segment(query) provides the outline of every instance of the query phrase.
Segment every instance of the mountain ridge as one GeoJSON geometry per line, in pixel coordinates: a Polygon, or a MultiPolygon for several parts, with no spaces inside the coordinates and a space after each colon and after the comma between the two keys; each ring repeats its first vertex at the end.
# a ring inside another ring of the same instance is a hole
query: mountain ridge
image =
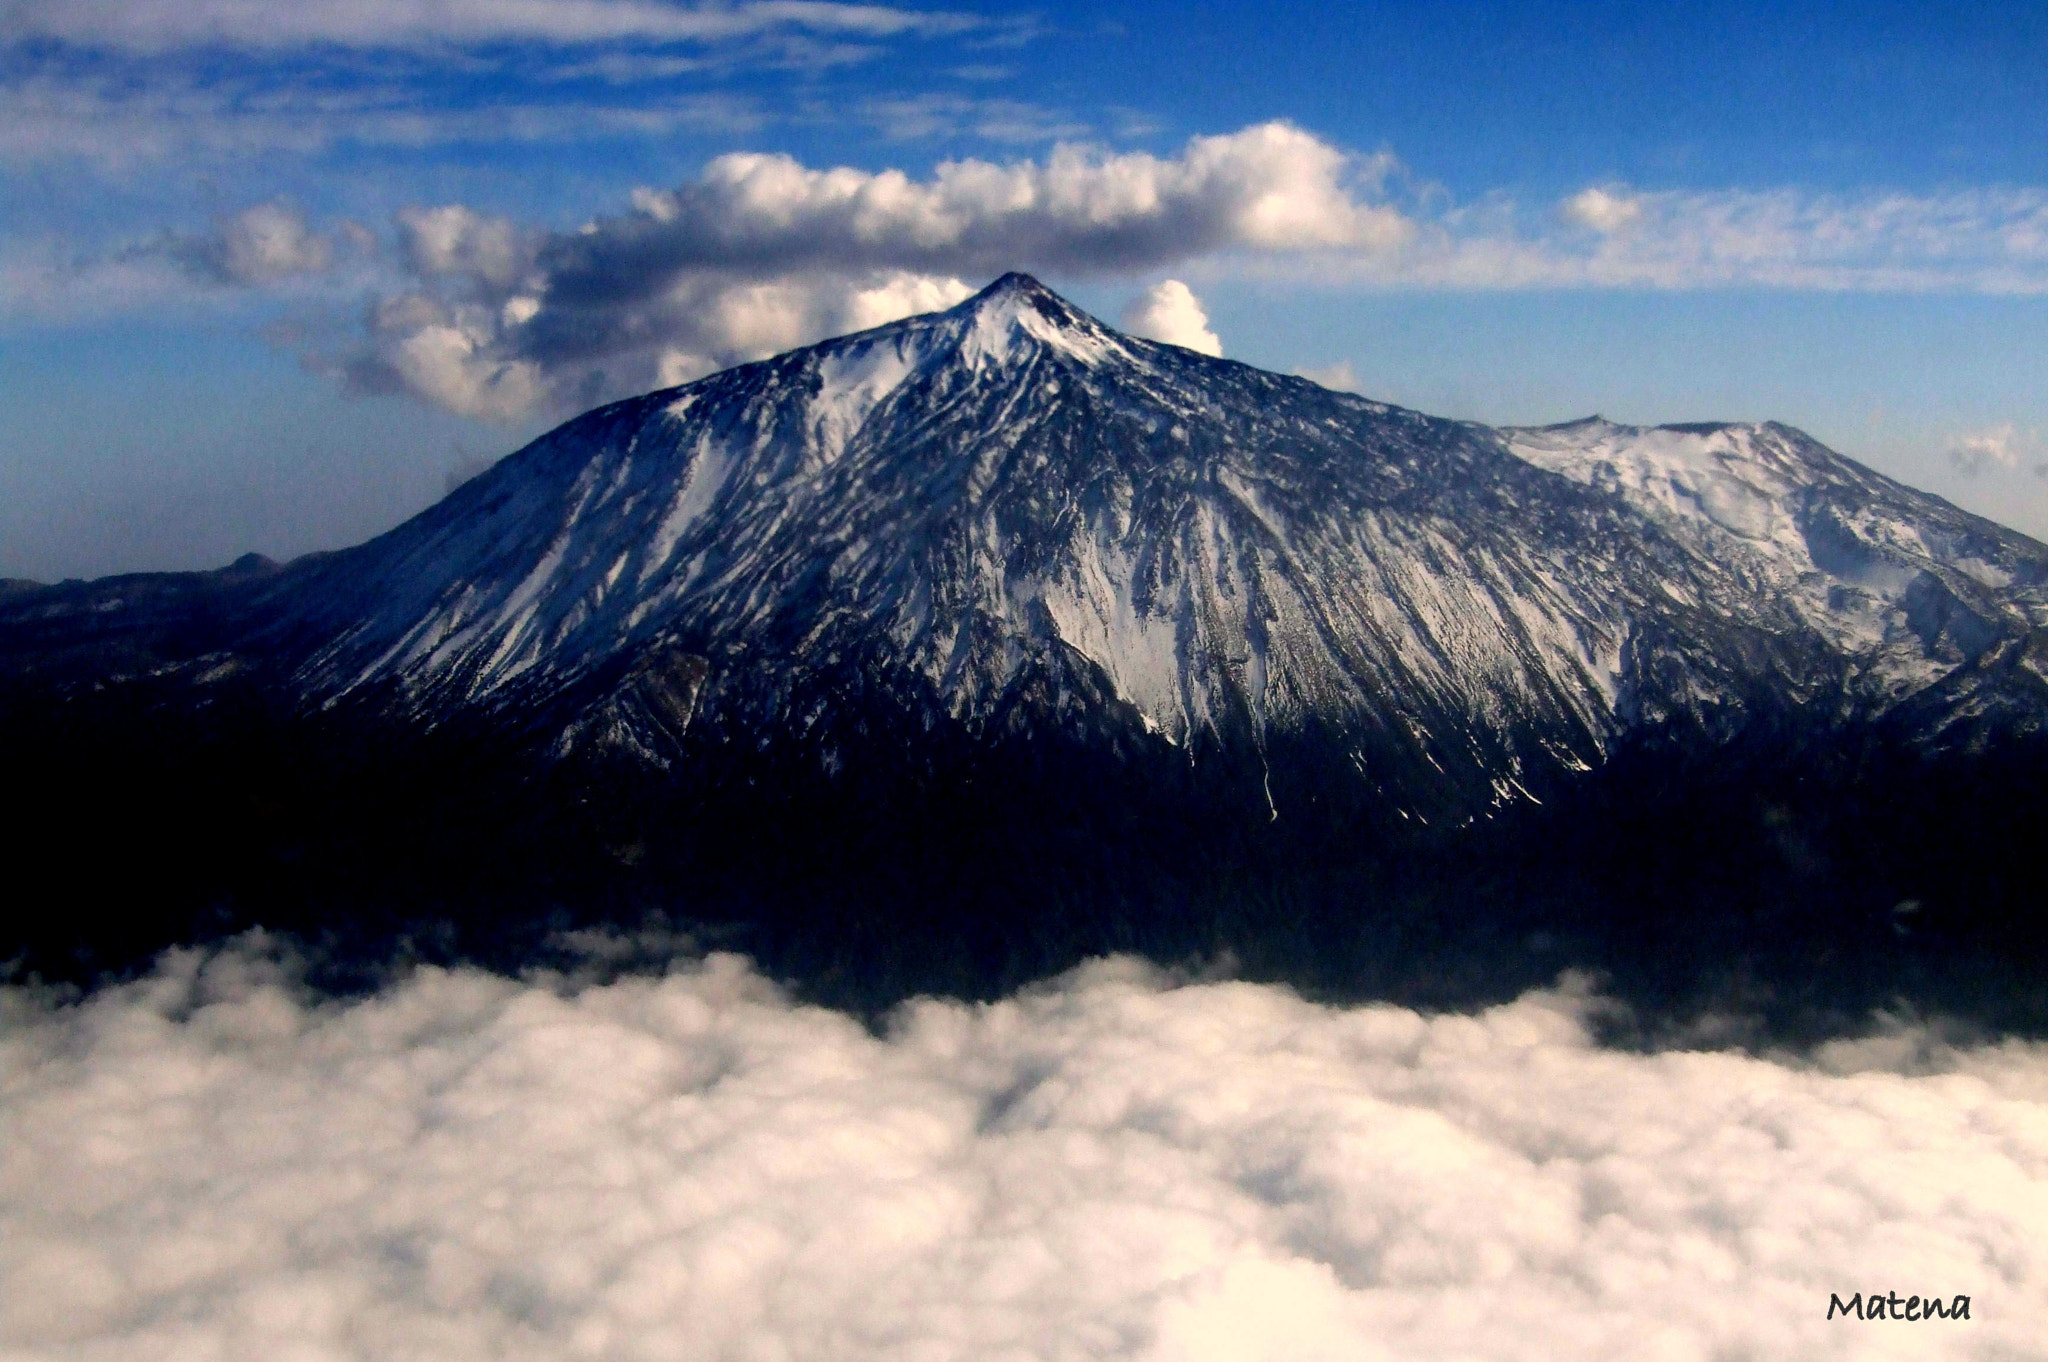
{"type": "MultiPolygon", "coordinates": [[[[1052,696],[1031,723],[1055,723],[1061,696],[1089,695],[1079,722],[1187,747],[1200,731],[1261,746],[1275,726],[1369,731],[1402,778],[1534,798],[1527,781],[1591,767],[1633,726],[1742,708],[1761,687],[1779,704],[1832,706],[1834,722],[1872,721],[1919,706],[1929,741],[1960,724],[2036,726],[2048,711],[2048,548],[1873,473],[1777,423],[1628,427],[1600,419],[1501,430],[1440,419],[1110,330],[1024,274],[1008,274],[964,303],[600,408],[556,428],[385,536],[276,569],[244,560],[222,574],[249,592],[249,627],[223,651],[285,658],[288,688],[322,708],[365,698],[429,727],[463,711],[570,713],[550,742],[611,744],[662,765],[706,705],[770,727],[797,677],[855,668],[837,680],[939,721],[984,731],[1020,689],[1052,696]]],[[[33,592],[0,618],[33,614],[33,592]]]]}
{"type": "MultiPolygon", "coordinates": [[[[785,638],[786,665],[864,645],[835,633],[828,611],[864,617],[955,718],[977,724],[1027,662],[1066,676],[1091,664],[1147,730],[1182,744],[1202,725],[1282,722],[1333,704],[1385,726],[1429,725],[1386,695],[1419,693],[1485,727],[1496,760],[1514,724],[1539,716],[1567,766],[1594,759],[1633,705],[1657,719],[1738,686],[1716,649],[1738,634],[1795,688],[1823,689],[1845,657],[1873,700],[1917,692],[2040,625],[2048,553],[1882,479],[1779,425],[1636,429],[1603,422],[1541,432],[1452,423],[1109,331],[1024,275],[1008,275],[950,312],[907,320],[592,414],[560,433],[577,480],[556,503],[577,502],[542,536],[522,524],[518,565],[479,602],[481,570],[455,574],[461,595],[340,638],[302,668],[301,680],[325,699],[386,676],[426,697],[476,702],[538,670],[581,675],[590,656],[675,645],[707,658],[739,636],[785,638]],[[1622,661],[1661,628],[1681,634],[1662,661],[1690,673],[1684,686],[1656,685],[1649,661],[1622,661]],[[1609,581],[1558,583],[1592,538],[1604,540],[1609,581]],[[1720,594],[1708,636],[1657,597],[1720,594]],[[1804,630],[1833,648],[1793,663],[1778,645],[1804,630]],[[1626,612],[1595,608],[1616,573],[1630,577],[1626,612]],[[1591,505],[1525,471],[1531,467],[1597,493],[1591,505]],[[1938,524],[1933,545],[1905,517],[1938,524]]],[[[430,581],[449,545],[386,574],[430,581]]],[[[472,502],[490,505],[501,480],[482,481],[472,502]]]]}
{"type": "Polygon", "coordinates": [[[1091,951],[1140,948],[1168,961],[1225,950],[1276,978],[1437,1003],[1507,995],[1571,965],[1616,972],[1649,1002],[1747,977],[1820,1009],[1891,988],[1969,1008],[2020,1006],[1980,982],[2045,957],[2027,831],[2048,811],[2035,772],[2048,750],[2048,547],[1867,470],[1777,423],[1496,428],[1443,419],[1113,331],[1022,276],[960,304],[600,408],[561,425],[381,537],[293,562],[72,583],[0,596],[0,758],[45,799],[0,833],[19,862],[92,866],[87,912],[14,920],[25,960],[103,962],[250,922],[513,965],[554,927],[664,914],[851,1001],[1006,989],[1091,951]]]}

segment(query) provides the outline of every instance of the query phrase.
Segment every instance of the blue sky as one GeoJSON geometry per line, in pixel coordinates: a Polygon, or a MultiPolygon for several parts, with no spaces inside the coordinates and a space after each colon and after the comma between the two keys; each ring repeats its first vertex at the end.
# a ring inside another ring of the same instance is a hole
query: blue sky
{"type": "Polygon", "coordinates": [[[1102,316],[1440,413],[1492,421],[1786,419],[1873,466],[2038,535],[2048,535],[2048,7],[1469,4],[1388,6],[675,4],[664,0],[177,0],[0,0],[0,575],[42,578],[218,564],[252,548],[279,556],[356,541],[428,503],[463,474],[588,403],[948,301],[1007,267],[1029,268],[1102,316]],[[1134,306],[1170,278],[1192,291],[1172,308],[1134,306]]]}

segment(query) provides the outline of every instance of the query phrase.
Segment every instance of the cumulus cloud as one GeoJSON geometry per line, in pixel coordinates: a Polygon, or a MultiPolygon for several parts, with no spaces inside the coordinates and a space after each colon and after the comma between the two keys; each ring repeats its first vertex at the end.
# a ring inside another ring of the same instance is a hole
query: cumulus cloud
{"type": "Polygon", "coordinates": [[[559,44],[610,42],[727,42],[777,30],[799,30],[870,37],[955,33],[981,26],[981,21],[964,14],[822,0],[759,0],[755,3],[684,4],[660,0],[436,0],[328,0],[315,4],[278,4],[265,0],[7,0],[0,8],[5,33],[15,40],[38,38],[86,47],[148,53],[207,46],[273,49],[317,45],[356,47],[405,47],[526,41],[559,44]]]}
{"type": "MultiPolygon", "coordinates": [[[[514,398],[566,408],[821,338],[851,314],[890,315],[855,298],[898,298],[906,308],[963,296],[968,285],[1017,267],[1061,277],[1147,274],[1191,262],[1371,287],[1482,289],[1550,287],[2048,290],[2048,193],[2020,190],[1927,196],[1816,197],[1795,191],[1649,192],[1616,185],[1591,187],[1536,215],[1501,195],[1447,208],[1438,194],[1407,190],[1390,157],[1355,155],[1283,121],[1191,140],[1170,157],[1061,143],[1042,159],[945,161],[921,179],[895,169],[814,168],[781,153],[720,156],[688,184],[635,193],[630,211],[598,218],[574,231],[529,232],[499,223],[496,265],[419,248],[410,253],[422,297],[475,304],[467,322],[434,315],[432,341],[382,329],[375,369],[393,386],[474,411],[476,385],[494,375],[524,375],[490,403],[510,415],[514,398]],[[427,383],[394,354],[430,347],[451,380],[427,383]]],[[[1161,295],[1142,311],[1149,333],[1219,350],[1194,299],[1161,295]]],[[[430,223],[464,224],[468,209],[447,207],[416,212],[401,225],[412,240],[430,223]]]]}
{"type": "Polygon", "coordinates": [[[584,408],[611,397],[686,382],[735,363],[769,356],[809,342],[953,305],[972,291],[958,280],[889,270],[840,275],[822,272],[763,279],[703,270],[673,279],[656,298],[635,301],[634,316],[618,332],[593,339],[574,334],[575,323],[550,314],[545,273],[526,279],[531,291],[493,288],[479,275],[469,275],[470,288],[433,276],[423,288],[378,301],[369,311],[368,345],[340,366],[351,387],[364,393],[403,392],[461,414],[506,422],[542,411],[584,408]]]}
{"type": "Polygon", "coordinates": [[[43,242],[38,249],[6,251],[0,269],[0,299],[30,311],[75,316],[108,310],[216,300],[250,290],[346,296],[372,275],[380,247],[373,231],[346,218],[319,230],[296,205],[279,200],[260,203],[219,219],[204,233],[166,232],[147,240],[100,252],[65,250],[56,242],[43,242]]]}
{"type": "Polygon", "coordinates": [[[432,208],[411,207],[399,210],[397,218],[403,252],[413,270],[422,275],[465,275],[488,287],[500,290],[513,290],[531,275],[539,242],[536,234],[525,232],[508,218],[483,215],[459,204],[432,208]]]}
{"type": "Polygon", "coordinates": [[[64,1006],[21,987],[0,994],[0,1347],[21,1356],[193,1357],[1157,1359],[1803,1357],[2036,1357],[2048,1269],[2038,1230],[2048,1219],[2048,1050],[2019,1042],[1952,1051],[1908,1031],[1793,1059],[1602,1050],[1588,1035],[1601,1003],[1570,983],[1473,1016],[1314,1006],[1277,987],[1176,981],[1128,960],[1103,961],[997,1004],[911,1003],[877,1036],[845,1016],[795,1004],[730,955],[604,984],[423,969],[369,997],[322,1001],[294,985],[290,960],[250,943],[218,954],[174,953],[152,977],[64,1006]],[[1825,1319],[1831,1292],[1969,1295],[1970,1320],[1910,1325],[1825,1319]]]}
{"type": "Polygon", "coordinates": [[[1210,328],[1207,315],[1199,300],[1184,282],[1168,279],[1152,287],[1126,307],[1121,316],[1122,328],[1134,334],[1216,356],[1223,354],[1220,340],[1210,328]]]}
{"type": "Polygon", "coordinates": [[[2048,476],[2048,465],[2039,465],[2042,443],[2039,431],[2021,429],[2010,421],[1957,434],[1948,443],[1946,453],[1952,465],[1967,476],[1976,476],[1994,470],[2016,470],[2031,458],[2037,461],[2036,471],[2048,476]]]}
{"type": "Polygon", "coordinates": [[[303,212],[287,202],[277,201],[257,204],[219,222],[211,236],[176,239],[171,248],[191,268],[224,284],[264,285],[297,275],[324,274],[334,265],[342,247],[364,250],[374,247],[374,238],[359,224],[344,223],[334,236],[314,230],[303,212]]]}
{"type": "Polygon", "coordinates": [[[988,276],[1013,267],[1092,273],[1146,268],[1223,250],[1387,249],[1407,239],[1412,226],[1397,210],[1362,199],[1353,180],[1377,168],[1292,125],[1274,121],[1220,136],[1194,138],[1174,157],[1108,152],[1064,143],[1044,159],[997,164],[973,159],[944,162],[924,181],[895,170],[812,169],[785,155],[744,153],[719,157],[694,184],[637,196],[634,213],[555,240],[548,261],[566,287],[599,296],[689,267],[747,264],[783,268],[864,266],[988,276]]]}
{"type": "MultiPolygon", "coordinates": [[[[758,358],[843,331],[949,305],[969,295],[969,284],[1015,267],[1084,275],[1146,269],[1213,253],[1392,249],[1408,236],[1407,218],[1368,197],[1381,163],[1352,157],[1294,126],[1272,122],[1225,136],[1195,138],[1172,158],[1061,145],[1042,160],[945,162],[923,181],[894,170],[812,169],[785,155],[733,154],[715,159],[697,180],[671,190],[638,190],[629,211],[569,231],[533,232],[457,205],[407,210],[398,224],[414,287],[371,312],[371,348],[348,368],[359,388],[406,391],[466,414],[514,417],[543,407],[569,408],[758,358]]],[[[1199,348],[1219,348],[1182,285],[1193,316],[1158,313],[1199,348]]]]}
{"type": "MultiPolygon", "coordinates": [[[[681,186],[635,190],[628,205],[568,230],[519,223],[460,204],[416,205],[396,215],[401,277],[379,279],[355,352],[316,361],[363,391],[403,392],[466,414],[510,419],[560,413],[950,302],[1011,268],[1055,278],[1155,277],[1187,265],[1361,288],[1753,288],[2048,293],[2048,190],[2016,189],[1927,194],[1814,195],[1803,191],[1653,191],[1607,183],[1534,208],[1497,193],[1463,205],[1409,176],[1388,154],[1358,155],[1282,121],[1188,141],[1169,155],[1061,142],[1040,158],[946,160],[921,177],[896,168],[813,167],[779,153],[725,154],[681,186]]],[[[286,204],[255,207],[206,238],[171,238],[189,269],[223,282],[258,285],[316,276],[362,228],[315,229],[286,204]]],[[[1019,104],[915,99],[868,115],[904,119],[910,132],[956,118],[1015,120],[981,135],[1042,136],[1041,110],[1019,104]]],[[[1143,312],[1150,333],[1220,350],[1194,298],[1158,296],[1143,312]]],[[[51,298],[69,284],[118,287],[113,272],[16,270],[0,286],[51,298]]],[[[396,137],[412,113],[341,94],[332,122],[360,118],[396,137]]],[[[472,111],[503,137],[522,137],[520,110],[472,111]]],[[[1996,450],[1958,445],[1962,467],[1994,465],[1996,450]]]]}
{"type": "Polygon", "coordinates": [[[500,354],[499,337],[518,316],[509,304],[498,312],[473,304],[449,305],[419,294],[407,294],[375,304],[369,316],[374,348],[347,361],[347,376],[356,390],[371,393],[403,391],[459,414],[490,420],[515,420],[541,406],[548,395],[540,365],[500,354]]]}

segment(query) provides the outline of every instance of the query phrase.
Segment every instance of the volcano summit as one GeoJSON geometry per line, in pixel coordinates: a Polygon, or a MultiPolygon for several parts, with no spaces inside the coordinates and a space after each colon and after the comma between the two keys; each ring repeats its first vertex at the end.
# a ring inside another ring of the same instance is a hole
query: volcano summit
{"type": "MultiPolygon", "coordinates": [[[[992,987],[1086,949],[1232,950],[1258,965],[1281,936],[1368,974],[1412,946],[1436,968],[1473,931],[1538,969],[1656,955],[1678,927],[1743,957],[1879,928],[1886,950],[2035,930],[2017,886],[1984,879],[2001,828],[2028,818],[2048,701],[2048,547],[1880,476],[1777,424],[1503,429],[1439,419],[1114,331],[1014,273],[962,304],[592,411],[539,439],[392,532],[348,551],[192,574],[12,588],[0,600],[9,757],[82,805],[30,823],[23,854],[100,837],[172,866],[173,913],[331,929],[338,922],[583,920],[645,910],[741,933],[795,971],[872,973],[883,942],[904,987],[992,987]],[[1740,923],[1794,903],[1813,931],[1745,938],[1740,923]],[[123,812],[92,806],[92,774],[156,793],[123,812]],[[901,963],[941,937],[949,964],[901,963]]],[[[161,935],[111,903],[148,877],[139,869],[69,934],[16,928],[14,945],[98,960],[161,935]]]]}

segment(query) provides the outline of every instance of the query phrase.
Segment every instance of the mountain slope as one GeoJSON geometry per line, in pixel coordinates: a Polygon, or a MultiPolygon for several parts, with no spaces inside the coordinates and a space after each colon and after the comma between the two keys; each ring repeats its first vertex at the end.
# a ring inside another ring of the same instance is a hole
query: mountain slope
{"type": "Polygon", "coordinates": [[[464,714],[545,718],[558,751],[593,743],[668,762],[695,726],[819,745],[880,707],[910,724],[982,735],[1052,730],[1139,743],[1251,748],[1312,734],[1396,805],[1473,807],[1516,799],[1593,765],[1634,728],[1682,719],[1727,733],[1756,707],[1799,710],[1826,724],[1895,719],[1932,741],[1961,725],[2035,728],[2048,710],[2043,674],[2048,548],[1883,478],[1778,425],[1633,429],[1599,421],[1507,431],[1445,421],[1108,330],[1023,276],[1008,276],[964,304],[599,410],[562,426],[385,537],[283,574],[263,601],[270,639],[308,640],[292,684],[325,706],[365,699],[431,724],[464,714]]]}
{"type": "Polygon", "coordinates": [[[1439,1003],[1507,995],[1572,963],[1616,972],[1650,1002],[1732,970],[1829,1007],[1898,990],[1989,1015],[2038,984],[2041,863],[2026,858],[2042,815],[2048,547],[1887,480],[1778,425],[1506,429],[1442,420],[1109,330],[1019,275],[962,304],[597,410],[552,431],[392,532],[337,554],[0,592],[0,764],[37,798],[0,833],[12,861],[74,877],[76,910],[0,920],[0,958],[81,974],[198,935],[257,922],[456,958],[572,924],[662,912],[741,942],[771,967],[872,1002],[927,989],[997,991],[1101,949],[1237,954],[1278,977],[1439,1003]]]}

